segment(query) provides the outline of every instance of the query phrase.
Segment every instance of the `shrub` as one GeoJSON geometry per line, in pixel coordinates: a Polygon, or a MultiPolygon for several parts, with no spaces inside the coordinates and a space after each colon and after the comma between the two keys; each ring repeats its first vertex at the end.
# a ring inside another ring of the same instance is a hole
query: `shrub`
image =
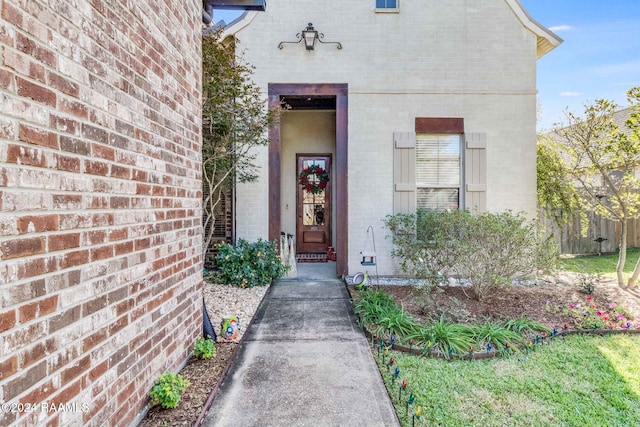
{"type": "Polygon", "coordinates": [[[214,357],[216,353],[215,345],[213,340],[209,338],[199,337],[195,343],[194,350],[194,354],[197,358],[202,359],[210,359],[214,357]]]}
{"type": "Polygon", "coordinates": [[[168,372],[163,374],[156,380],[155,384],[150,393],[151,403],[154,406],[159,404],[164,408],[170,409],[176,407],[180,400],[182,392],[191,384],[188,380],[183,379],[181,375],[168,372]]]}
{"type": "Polygon", "coordinates": [[[539,244],[536,222],[527,221],[523,214],[514,214],[508,211],[501,213],[486,213],[475,216],[466,211],[437,212],[420,210],[415,214],[398,214],[384,218],[385,226],[391,231],[394,245],[392,256],[399,258],[403,270],[409,275],[428,280],[435,286],[445,283],[448,277],[458,277],[470,280],[474,298],[480,300],[510,286],[514,278],[534,273],[539,267],[539,260],[551,261],[553,248],[548,242],[539,244]]]}
{"type": "Polygon", "coordinates": [[[243,288],[268,285],[275,279],[280,277],[286,273],[288,266],[284,265],[278,256],[275,243],[261,239],[252,243],[240,238],[235,246],[223,243],[218,246],[219,253],[215,260],[218,270],[218,280],[222,283],[238,286],[243,288]]]}

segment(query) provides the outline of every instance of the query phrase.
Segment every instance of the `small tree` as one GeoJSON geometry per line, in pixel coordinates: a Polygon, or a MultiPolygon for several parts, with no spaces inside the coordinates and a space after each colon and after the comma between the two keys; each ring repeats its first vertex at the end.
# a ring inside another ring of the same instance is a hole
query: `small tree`
{"type": "Polygon", "coordinates": [[[278,120],[280,109],[270,111],[266,109],[266,101],[261,94],[260,89],[252,80],[253,68],[236,55],[234,47],[221,42],[219,33],[202,37],[202,89],[203,97],[202,116],[203,134],[202,157],[203,181],[203,257],[205,256],[212,242],[217,209],[224,197],[225,192],[229,190],[234,182],[250,182],[257,179],[259,169],[255,162],[256,156],[254,148],[268,144],[267,130],[278,120]]]}
{"type": "Polygon", "coordinates": [[[587,221],[588,221],[579,192],[571,179],[567,179],[570,174],[567,166],[562,157],[561,149],[556,141],[547,135],[538,135],[537,142],[537,198],[538,206],[547,217],[551,219],[560,227],[571,223],[577,216],[584,226],[582,231],[586,233],[587,221]]]}
{"type": "Polygon", "coordinates": [[[580,117],[569,111],[565,112],[566,121],[565,126],[554,130],[566,159],[569,175],[578,185],[581,198],[586,205],[604,217],[618,222],[620,226],[620,248],[617,269],[617,278],[619,286],[635,287],[640,273],[640,258],[637,262],[632,275],[625,285],[623,271],[626,258],[628,220],[640,217],[640,179],[636,177],[636,170],[640,165],[640,86],[627,91],[627,98],[630,104],[630,115],[622,129],[614,120],[614,112],[619,108],[615,103],[605,100],[598,100],[592,105],[585,105],[584,117],[580,117]]]}

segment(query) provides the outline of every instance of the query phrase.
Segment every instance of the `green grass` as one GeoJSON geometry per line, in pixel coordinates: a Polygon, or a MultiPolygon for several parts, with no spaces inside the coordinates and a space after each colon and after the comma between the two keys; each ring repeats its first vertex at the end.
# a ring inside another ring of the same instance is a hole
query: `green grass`
{"type": "MultiPolygon", "coordinates": [[[[618,252],[611,254],[607,254],[599,256],[578,256],[574,258],[565,258],[560,261],[560,266],[568,271],[581,273],[594,274],[599,272],[608,277],[616,277],[616,267],[618,260],[618,252]]],[[[627,257],[623,271],[628,274],[632,272],[640,255],[640,248],[631,248],[627,250],[627,257]]]]}
{"type": "Polygon", "coordinates": [[[423,358],[402,353],[392,352],[400,371],[400,380],[392,381],[392,370],[384,366],[380,368],[403,426],[411,426],[411,409],[405,417],[405,402],[408,392],[415,393],[415,405],[422,406],[423,414],[417,426],[494,426],[498,425],[521,426],[640,426],[640,359],[636,356],[640,345],[640,336],[624,335],[596,336],[580,335],[555,340],[525,357],[499,358],[474,361],[448,361],[432,358],[423,358]],[[402,378],[407,378],[408,386],[402,402],[398,403],[399,383],[402,378]]]}

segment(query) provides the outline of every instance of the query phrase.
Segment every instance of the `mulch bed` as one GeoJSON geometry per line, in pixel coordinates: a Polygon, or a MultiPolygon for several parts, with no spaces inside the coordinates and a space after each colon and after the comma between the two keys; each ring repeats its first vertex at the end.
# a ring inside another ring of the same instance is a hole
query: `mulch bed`
{"type": "Polygon", "coordinates": [[[183,392],[181,400],[175,409],[164,409],[160,406],[156,406],[150,409],[147,415],[139,425],[143,427],[194,426],[201,412],[204,405],[221,378],[224,371],[231,362],[234,352],[239,344],[233,343],[216,343],[216,357],[208,360],[201,360],[194,357],[190,358],[187,364],[179,373],[192,384],[183,392]]]}

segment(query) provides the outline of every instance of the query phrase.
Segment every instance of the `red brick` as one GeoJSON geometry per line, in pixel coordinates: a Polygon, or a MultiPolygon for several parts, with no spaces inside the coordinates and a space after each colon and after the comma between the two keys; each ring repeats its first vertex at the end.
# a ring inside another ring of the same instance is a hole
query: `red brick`
{"type": "MultiPolygon", "coordinates": [[[[18,279],[24,279],[29,278],[41,275],[53,271],[52,268],[54,268],[55,264],[54,260],[50,257],[45,258],[27,259],[21,262],[18,268],[18,279]]],[[[44,283],[44,280],[41,281],[44,283]]]]}
{"type": "Polygon", "coordinates": [[[67,99],[61,99],[59,105],[60,111],[65,113],[70,114],[82,119],[88,119],[88,108],[86,104],[80,102],[67,99]]]}
{"type": "Polygon", "coordinates": [[[78,305],[73,307],[66,310],[50,319],[48,323],[49,327],[49,333],[55,332],[78,321],[81,317],[81,307],[82,306],[78,305]]]}
{"type": "Polygon", "coordinates": [[[51,107],[55,107],[57,98],[55,92],[52,91],[43,86],[31,82],[20,77],[16,77],[16,82],[18,90],[18,95],[30,98],[37,102],[42,103],[51,107]]]}
{"type": "Polygon", "coordinates": [[[112,165],[111,168],[111,176],[115,178],[128,179],[126,180],[130,179],[131,175],[131,171],[128,167],[124,167],[119,165],[112,165]]]}
{"type": "Polygon", "coordinates": [[[80,233],[70,233],[66,234],[48,235],[48,251],[52,252],[76,248],[80,246],[80,233]]]}
{"type": "Polygon", "coordinates": [[[147,184],[137,183],[136,186],[136,194],[141,195],[147,195],[151,194],[151,190],[152,188],[151,186],[147,184]]]}
{"type": "Polygon", "coordinates": [[[34,255],[41,254],[45,251],[45,237],[34,237],[32,238],[27,238],[11,240],[0,243],[0,246],[2,253],[1,259],[11,259],[34,255]]]}
{"type": "MultiPolygon", "coordinates": [[[[47,382],[42,385],[40,385],[27,394],[22,396],[19,401],[23,403],[38,403],[47,402],[47,398],[54,392],[57,390],[52,380],[48,380],[47,382]]],[[[49,423],[47,423],[47,427],[49,427],[49,423]]]]}
{"type": "Polygon", "coordinates": [[[116,322],[112,323],[109,327],[109,335],[112,336],[114,335],[125,327],[129,324],[127,315],[124,315],[117,319],[116,322]]]}
{"type": "Polygon", "coordinates": [[[90,257],[92,261],[97,261],[102,260],[113,257],[113,251],[114,247],[112,246],[101,246],[103,247],[96,248],[91,250],[91,254],[90,257]]]}
{"type": "Polygon", "coordinates": [[[49,71],[47,74],[47,81],[48,85],[66,94],[77,98],[79,95],[79,86],[78,84],[67,79],[56,73],[49,71]]]}
{"type": "Polygon", "coordinates": [[[43,361],[30,368],[25,372],[19,376],[15,376],[3,386],[4,397],[4,402],[9,401],[17,397],[22,393],[27,390],[46,377],[47,370],[46,367],[46,361],[43,361]]]}
{"type": "Polygon", "coordinates": [[[82,317],[86,317],[106,307],[107,305],[107,295],[103,295],[99,297],[95,297],[82,305],[82,317]]]}
{"type": "MultiPolygon", "coordinates": [[[[51,401],[58,404],[61,403],[74,403],[75,401],[74,397],[76,397],[81,391],[84,380],[81,378],[61,391],[51,399],[51,401]]],[[[69,382],[63,381],[62,385],[65,385],[69,382]]],[[[79,404],[86,403],[84,402],[76,402],[79,404]]]]}
{"type": "Polygon", "coordinates": [[[56,155],[57,165],[57,169],[63,171],[71,172],[80,173],[81,165],[81,160],[77,158],[69,156],[61,155],[56,155]]]}
{"type": "Polygon", "coordinates": [[[101,363],[93,368],[89,371],[88,378],[89,382],[94,382],[108,371],[108,360],[106,360],[101,363]]]}
{"type": "Polygon", "coordinates": [[[56,68],[56,55],[50,50],[38,43],[37,43],[32,39],[16,31],[16,48],[46,65],[53,68],[56,68]]]}
{"type": "Polygon", "coordinates": [[[80,126],[79,122],[73,119],[52,114],[50,117],[51,123],[51,127],[52,127],[59,131],[70,134],[77,134],[80,126]]]}
{"type": "Polygon", "coordinates": [[[106,144],[108,143],[108,134],[106,130],[90,125],[87,123],[82,123],[82,135],[86,138],[98,142],[106,144]]]}
{"type": "Polygon", "coordinates": [[[3,19],[12,24],[18,27],[22,27],[23,23],[23,13],[15,7],[7,2],[3,2],[2,7],[2,15],[3,19]]]}
{"type": "Polygon", "coordinates": [[[21,123],[19,127],[19,140],[25,142],[36,145],[44,146],[52,148],[58,148],[58,139],[55,133],[40,129],[29,126],[21,123]]]}
{"type": "Polygon", "coordinates": [[[99,144],[91,144],[92,158],[96,158],[113,161],[115,160],[115,149],[99,144]]]}
{"type": "Polygon", "coordinates": [[[58,295],[54,295],[44,299],[30,303],[19,307],[19,319],[21,323],[24,323],[34,319],[40,316],[44,316],[53,312],[57,310],[58,295]]]}
{"type": "Polygon", "coordinates": [[[82,352],[87,353],[92,349],[98,344],[106,339],[108,335],[108,328],[105,327],[94,333],[88,337],[83,340],[82,352]]]}
{"type": "Polygon", "coordinates": [[[89,259],[89,255],[88,251],[84,250],[80,250],[65,254],[64,258],[59,261],[59,268],[64,269],[88,263],[89,259]]]}
{"type": "Polygon", "coordinates": [[[17,224],[19,233],[24,234],[28,232],[46,232],[58,230],[59,223],[58,222],[58,215],[44,215],[40,216],[24,216],[19,218],[17,224]]]}
{"type": "MultiPolygon", "coordinates": [[[[87,355],[73,363],[73,365],[62,372],[60,377],[63,385],[65,385],[77,378],[81,377],[90,367],[91,364],[89,355],[87,355]]],[[[62,400],[59,402],[69,402],[69,400],[62,400]]]]}
{"type": "Polygon", "coordinates": [[[18,359],[16,355],[14,355],[0,361],[0,380],[4,380],[14,375],[18,370],[18,359]]]}
{"type": "Polygon", "coordinates": [[[109,369],[111,369],[115,367],[128,355],[129,351],[128,349],[128,345],[124,345],[119,349],[112,355],[110,356],[109,361],[109,369]]]}
{"type": "Polygon", "coordinates": [[[60,148],[61,150],[75,154],[86,156],[89,155],[90,149],[90,145],[88,142],[64,136],[60,136],[60,148]]]}
{"type": "Polygon", "coordinates": [[[126,254],[130,253],[134,251],[134,244],[131,240],[126,242],[120,243],[116,245],[115,246],[115,255],[117,256],[126,254]]]}
{"type": "Polygon", "coordinates": [[[98,161],[85,160],[84,164],[86,173],[94,175],[105,176],[109,175],[109,165],[106,163],[98,161]]]}
{"type": "Polygon", "coordinates": [[[4,332],[12,328],[16,323],[16,314],[15,310],[12,310],[0,313],[0,333],[4,332]]]}
{"type": "Polygon", "coordinates": [[[50,338],[42,342],[40,342],[28,349],[21,353],[21,362],[20,366],[22,370],[28,367],[49,355],[57,350],[57,347],[54,339],[50,338]]]}

